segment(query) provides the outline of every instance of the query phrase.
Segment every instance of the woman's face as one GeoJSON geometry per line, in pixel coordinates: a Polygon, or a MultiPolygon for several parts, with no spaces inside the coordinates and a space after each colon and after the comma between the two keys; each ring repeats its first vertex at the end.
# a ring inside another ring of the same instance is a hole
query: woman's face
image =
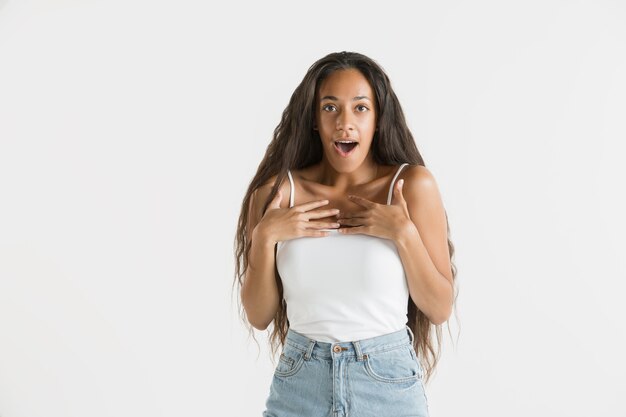
{"type": "Polygon", "coordinates": [[[321,83],[317,96],[315,119],[326,157],[332,165],[357,167],[364,161],[368,154],[376,127],[376,119],[375,98],[373,90],[366,78],[356,69],[334,71],[321,83]]]}

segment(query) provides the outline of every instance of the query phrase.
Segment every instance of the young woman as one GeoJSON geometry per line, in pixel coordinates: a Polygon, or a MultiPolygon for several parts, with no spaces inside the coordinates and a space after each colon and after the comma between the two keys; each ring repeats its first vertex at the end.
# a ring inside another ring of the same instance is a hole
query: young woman
{"type": "Polygon", "coordinates": [[[383,69],[371,59],[359,53],[340,52],[327,55],[313,64],[292,96],[243,201],[236,238],[236,278],[241,297],[242,315],[252,327],[263,331],[272,323],[270,339],[273,353],[282,347],[263,415],[276,417],[369,416],[428,416],[428,406],[423,382],[429,379],[440,355],[441,324],[447,321],[454,307],[456,275],[446,213],[433,174],[426,168],[405,121],[401,106],[383,69]],[[431,338],[431,326],[436,329],[438,348],[436,354],[431,338]]]}

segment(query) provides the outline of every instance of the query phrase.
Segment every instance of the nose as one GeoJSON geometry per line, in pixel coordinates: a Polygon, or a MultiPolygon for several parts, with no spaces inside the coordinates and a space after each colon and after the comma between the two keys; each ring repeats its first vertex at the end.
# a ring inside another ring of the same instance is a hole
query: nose
{"type": "Polygon", "coordinates": [[[337,120],[336,125],[337,130],[353,130],[354,128],[352,116],[351,112],[347,111],[343,111],[337,116],[337,120]]]}

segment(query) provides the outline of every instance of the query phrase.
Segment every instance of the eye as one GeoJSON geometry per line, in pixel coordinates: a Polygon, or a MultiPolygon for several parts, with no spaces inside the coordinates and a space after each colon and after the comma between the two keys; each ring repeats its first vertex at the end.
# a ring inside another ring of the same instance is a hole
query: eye
{"type": "Polygon", "coordinates": [[[359,112],[363,112],[369,110],[369,108],[367,106],[363,105],[359,105],[356,107],[359,112]]]}
{"type": "Polygon", "coordinates": [[[332,111],[336,109],[334,105],[330,104],[329,104],[322,106],[322,109],[328,111],[332,111]]]}

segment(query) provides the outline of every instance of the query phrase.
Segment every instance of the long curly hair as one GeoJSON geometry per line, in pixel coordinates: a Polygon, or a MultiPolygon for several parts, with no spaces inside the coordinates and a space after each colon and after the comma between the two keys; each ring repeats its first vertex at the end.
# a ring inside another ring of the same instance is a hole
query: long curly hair
{"type": "MultiPolygon", "coordinates": [[[[262,214],[266,211],[269,204],[275,196],[289,169],[302,169],[322,161],[323,150],[318,131],[314,129],[315,97],[322,81],[334,71],[348,69],[356,69],[364,75],[374,90],[378,113],[378,129],[374,134],[371,150],[375,162],[382,165],[398,165],[405,162],[414,165],[425,165],[406,122],[401,106],[387,75],[380,65],[363,54],[343,51],[329,54],[315,62],[309,69],[293,93],[285,110],[254,176],[249,185],[242,203],[234,245],[235,255],[235,278],[232,287],[238,289],[238,307],[239,313],[250,334],[254,338],[253,328],[248,321],[242,305],[240,292],[248,265],[248,256],[251,244],[247,237],[247,229],[249,221],[249,207],[253,193],[276,174],[276,180],[263,206],[262,214]]],[[[425,372],[425,380],[429,381],[441,354],[441,325],[434,325],[408,296],[407,324],[414,333],[414,345],[421,365],[425,372]],[[434,328],[436,336],[436,348],[430,331],[434,328]]],[[[271,352],[274,356],[284,344],[289,326],[281,279],[275,267],[275,276],[280,302],[272,323],[268,328],[271,352]]],[[[446,212],[448,244],[455,290],[454,305],[458,296],[456,281],[456,267],[452,261],[454,247],[450,239],[450,229],[446,212]]]]}

